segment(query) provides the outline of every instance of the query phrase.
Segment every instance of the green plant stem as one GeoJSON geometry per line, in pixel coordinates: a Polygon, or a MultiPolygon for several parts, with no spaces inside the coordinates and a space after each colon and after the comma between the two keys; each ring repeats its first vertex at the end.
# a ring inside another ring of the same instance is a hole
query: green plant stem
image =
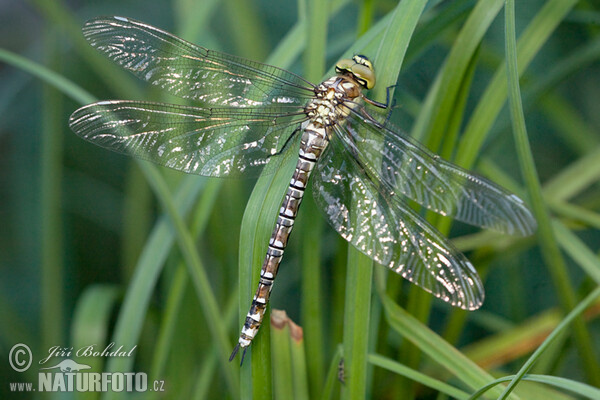
{"type": "Polygon", "coordinates": [[[516,386],[523,377],[531,368],[535,362],[541,355],[552,343],[556,338],[562,335],[569,325],[581,317],[581,315],[600,295],[600,287],[598,287],[587,296],[569,313],[528,359],[518,372],[513,378],[511,382],[505,389],[500,399],[505,399],[516,386]]]}
{"type": "MultiPolygon", "coordinates": [[[[46,84],[43,91],[42,130],[41,190],[41,197],[40,224],[42,228],[41,239],[41,326],[42,338],[41,349],[47,349],[60,343],[65,343],[64,289],[65,279],[63,252],[62,209],[61,205],[62,163],[62,122],[60,117],[62,113],[62,96],[53,86],[46,84]]],[[[56,49],[59,41],[53,32],[47,32],[45,43],[49,64],[57,66],[56,49]]]]}
{"type": "MultiPolygon", "coordinates": [[[[312,191],[308,191],[305,195],[301,212],[303,216],[301,227],[302,243],[302,324],[304,331],[306,354],[311,393],[313,397],[317,396],[322,386],[324,374],[324,349],[322,291],[323,286],[321,282],[321,241],[324,221],[320,217],[312,196],[312,191]]],[[[328,2],[317,0],[308,0],[305,15],[302,19],[304,23],[305,34],[307,39],[303,59],[303,67],[307,80],[314,82],[320,81],[325,71],[325,66],[327,42],[327,24],[329,19],[328,2]]]]}
{"type": "Polygon", "coordinates": [[[347,380],[342,390],[342,398],[347,400],[354,399],[364,399],[366,392],[366,373],[369,324],[371,301],[372,268],[373,261],[353,247],[349,247],[348,254],[344,327],[344,363],[346,371],[347,380]]]}
{"type": "MultiPolygon", "coordinates": [[[[560,298],[563,310],[569,310],[576,306],[576,298],[566,268],[565,263],[553,232],[549,214],[542,197],[542,192],[530,147],[526,129],[520,93],[517,57],[517,48],[514,21],[514,0],[507,0],[505,12],[506,36],[506,67],[508,83],[508,89],[509,107],[513,124],[513,130],[519,162],[533,207],[533,211],[539,225],[538,236],[544,259],[547,264],[560,298]]],[[[577,318],[574,323],[574,330],[577,346],[589,379],[596,385],[600,385],[600,366],[597,360],[590,336],[583,319],[577,318]]]]}
{"type": "Polygon", "coordinates": [[[140,165],[150,185],[164,208],[174,227],[178,243],[196,291],[200,303],[203,308],[205,318],[213,339],[216,343],[220,353],[219,361],[226,380],[233,394],[239,392],[239,380],[233,369],[233,365],[228,362],[229,353],[232,348],[224,323],[220,317],[221,313],[205,268],[199,256],[189,231],[185,225],[171,196],[166,183],[156,168],[142,162],[140,165]]]}

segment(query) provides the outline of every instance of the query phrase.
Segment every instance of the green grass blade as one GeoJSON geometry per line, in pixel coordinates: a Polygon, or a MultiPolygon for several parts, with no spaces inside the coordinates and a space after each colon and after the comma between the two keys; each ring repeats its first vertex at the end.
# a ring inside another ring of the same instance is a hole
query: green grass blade
{"type": "Polygon", "coordinates": [[[566,316],[556,328],[536,350],[523,365],[519,371],[512,379],[510,384],[505,389],[501,397],[503,400],[508,395],[531,368],[535,362],[540,356],[552,343],[557,337],[561,336],[564,331],[600,296],[600,287],[598,287],[587,296],[566,316]]]}
{"type": "MultiPolygon", "coordinates": [[[[562,303],[563,309],[570,309],[574,307],[576,302],[574,292],[567,272],[565,263],[553,233],[549,215],[542,197],[542,192],[527,135],[520,93],[517,57],[517,48],[514,17],[514,0],[507,0],[505,17],[506,31],[506,68],[508,80],[508,97],[515,141],[520,166],[527,186],[533,209],[534,214],[538,222],[538,234],[543,256],[548,266],[562,303]]],[[[589,333],[582,319],[577,319],[574,327],[578,348],[588,376],[593,383],[600,384],[600,365],[596,357],[589,333]]]]}
{"type": "MultiPolygon", "coordinates": [[[[590,399],[595,399],[600,398],[600,390],[594,387],[578,382],[569,379],[552,376],[542,375],[525,375],[521,380],[542,383],[556,387],[590,399]]],[[[495,386],[501,383],[509,381],[515,378],[514,375],[497,379],[482,388],[472,395],[469,399],[477,399],[490,388],[495,386]]]]}
{"type": "Polygon", "coordinates": [[[471,60],[484,35],[500,10],[504,2],[503,0],[480,0],[473,9],[455,41],[451,51],[446,60],[442,69],[430,91],[416,122],[413,127],[412,136],[420,140],[428,137],[430,148],[436,151],[447,128],[448,122],[454,109],[454,103],[462,82],[471,60]]]}
{"type": "Polygon", "coordinates": [[[93,102],[94,98],[91,94],[61,75],[45,67],[16,54],[4,49],[0,49],[0,61],[3,61],[30,74],[47,83],[79,103],[84,104],[93,102]]]}
{"type": "MultiPolygon", "coordinates": [[[[296,162],[294,151],[290,149],[286,156],[273,159],[270,163],[277,172],[271,175],[263,174],[256,183],[245,210],[240,235],[239,256],[240,326],[242,326],[255,289],[258,284],[259,273],[266,250],[268,241],[275,222],[275,216],[272,210],[278,210],[296,162]]],[[[249,354],[251,363],[246,362],[242,367],[242,374],[246,371],[253,373],[251,386],[255,398],[271,398],[270,353],[268,340],[269,324],[264,323],[254,341],[249,354]],[[251,370],[247,369],[250,364],[252,366],[251,370]]],[[[269,316],[267,312],[264,322],[268,321],[269,316]]],[[[250,384],[246,380],[243,384],[250,384]]],[[[247,387],[243,392],[248,392],[247,387]]]]}
{"type": "Polygon", "coordinates": [[[328,9],[328,2],[319,0],[307,0],[307,13],[304,24],[306,39],[306,45],[303,59],[304,73],[305,78],[313,82],[317,82],[322,76],[325,70],[325,61],[327,38],[327,23],[329,18],[328,9]]]}
{"type": "Polygon", "coordinates": [[[336,385],[340,384],[339,380],[339,370],[340,362],[344,359],[342,358],[343,346],[338,344],[337,349],[332,358],[325,378],[325,383],[322,390],[320,399],[325,400],[329,400],[333,398],[336,385]]]}
{"type": "Polygon", "coordinates": [[[310,192],[305,194],[298,229],[301,229],[302,256],[301,260],[302,276],[301,320],[304,333],[307,367],[312,397],[317,398],[323,384],[325,356],[324,319],[324,291],[325,284],[322,280],[322,260],[321,256],[323,239],[323,220],[310,192]]]}
{"type": "MultiPolygon", "coordinates": [[[[53,87],[45,84],[43,92],[42,113],[42,149],[40,170],[41,178],[41,198],[40,223],[42,231],[41,236],[41,316],[42,348],[49,348],[59,343],[64,343],[65,339],[64,284],[67,273],[64,269],[65,265],[63,257],[63,228],[61,223],[62,203],[62,191],[63,123],[61,119],[63,100],[63,96],[53,87]]],[[[58,41],[57,35],[52,32],[46,32],[45,46],[49,65],[58,65],[57,53],[58,41]]]]}
{"type": "MultiPolygon", "coordinates": [[[[323,307],[321,275],[322,268],[321,261],[321,245],[324,222],[320,215],[312,196],[312,190],[308,190],[305,194],[300,214],[301,246],[302,250],[301,267],[302,286],[301,299],[301,323],[304,329],[307,369],[313,399],[322,387],[324,359],[323,307]]],[[[328,26],[330,2],[317,0],[308,0],[305,15],[301,17],[301,22],[304,29],[303,35],[307,38],[303,59],[304,77],[312,82],[320,81],[325,71],[328,26]]]]}
{"type": "MultiPolygon", "coordinates": [[[[404,59],[407,49],[420,17],[427,3],[425,0],[407,0],[399,3],[395,9],[390,15],[384,30],[382,39],[378,43],[376,55],[373,61],[376,67],[377,77],[377,85],[374,91],[374,99],[384,101],[385,99],[387,88],[396,84],[404,59]]],[[[375,27],[374,32],[377,32],[377,27],[375,27]]]]}
{"type": "MultiPolygon", "coordinates": [[[[465,168],[471,168],[478,154],[487,133],[496,119],[507,98],[506,73],[505,65],[501,65],[495,73],[490,83],[478,103],[466,127],[460,144],[457,151],[455,162],[465,168]]],[[[518,41],[517,47],[518,73],[522,74],[543,45],[577,1],[574,0],[549,0],[536,15],[523,32],[518,41]]]]}
{"type": "Polygon", "coordinates": [[[574,219],[595,229],[600,229],[600,214],[589,210],[580,206],[569,203],[559,201],[554,203],[554,201],[549,203],[549,207],[559,215],[574,219]]]}
{"type": "MultiPolygon", "coordinates": [[[[71,344],[76,350],[94,344],[95,346],[94,350],[104,349],[108,343],[111,319],[111,314],[121,299],[121,290],[117,287],[113,285],[91,285],[85,291],[79,298],[75,308],[73,320],[71,324],[71,344]]],[[[103,367],[104,359],[96,357],[77,358],[92,367],[92,371],[102,371],[103,367]]]]}
{"type": "Polygon", "coordinates": [[[595,253],[589,248],[570,230],[562,223],[560,221],[554,220],[552,223],[554,233],[558,242],[565,251],[571,256],[590,278],[592,278],[597,285],[600,285],[600,261],[595,253]]]}
{"type": "Polygon", "coordinates": [[[271,321],[265,321],[265,324],[270,323],[271,329],[273,381],[273,389],[274,399],[294,399],[294,392],[293,377],[290,342],[290,328],[288,322],[288,317],[284,310],[271,309],[271,321]]]}
{"type": "Polygon", "coordinates": [[[586,155],[565,168],[544,185],[544,197],[551,201],[562,201],[567,200],[575,196],[593,184],[600,180],[600,166],[598,162],[600,158],[600,145],[586,155]]]}
{"type": "Polygon", "coordinates": [[[217,344],[220,354],[221,368],[232,393],[237,393],[239,389],[239,380],[233,370],[233,366],[228,361],[228,356],[232,347],[223,321],[220,317],[221,313],[208,275],[196,249],[192,238],[180,215],[177,207],[170,194],[166,183],[155,167],[150,168],[149,164],[141,163],[141,167],[150,185],[160,201],[175,228],[176,237],[190,276],[194,285],[198,299],[203,309],[205,318],[213,339],[217,344]]]}
{"type": "MultiPolygon", "coordinates": [[[[352,247],[348,249],[348,260],[344,325],[344,347],[345,363],[348,379],[342,390],[342,397],[347,399],[362,398],[367,394],[367,380],[368,370],[366,360],[367,356],[370,325],[369,319],[371,304],[372,261],[352,247]]],[[[391,14],[386,26],[382,30],[381,39],[378,44],[373,43],[373,47],[377,48],[373,61],[377,72],[378,82],[372,98],[384,101],[387,88],[395,84],[411,37],[425,6],[426,2],[421,0],[401,2],[391,14]]],[[[371,32],[363,36],[362,40],[368,40],[368,34],[377,36],[380,28],[376,26],[371,32]]]]}
{"type": "MultiPolygon", "coordinates": [[[[392,301],[384,292],[384,288],[378,285],[379,296],[382,300],[388,322],[392,328],[428,355],[431,360],[440,365],[449,371],[458,379],[470,388],[477,389],[493,379],[493,377],[455,348],[449,344],[425,325],[392,301]]],[[[493,394],[497,396],[501,394],[500,389],[495,389],[493,394]]]]}
{"type": "MultiPolygon", "coordinates": [[[[171,279],[160,328],[156,345],[156,350],[153,358],[149,376],[151,380],[159,379],[163,376],[165,367],[175,332],[177,318],[184,299],[186,286],[188,282],[188,276],[184,265],[179,265],[176,269],[171,279]]],[[[152,393],[150,397],[155,398],[160,394],[152,393]]]]}
{"type": "Polygon", "coordinates": [[[370,354],[368,357],[368,361],[374,365],[383,368],[433,389],[452,397],[456,399],[467,399],[469,395],[465,392],[454,387],[415,370],[407,367],[395,361],[377,354],[370,354]]]}
{"type": "Polygon", "coordinates": [[[373,261],[350,246],[348,253],[344,322],[344,364],[347,378],[345,384],[342,388],[342,399],[363,399],[366,393],[367,363],[367,355],[369,336],[369,323],[371,303],[372,267],[373,261]]]}
{"type": "MultiPolygon", "coordinates": [[[[120,313],[114,335],[114,342],[130,348],[137,344],[148,305],[149,299],[162,268],[162,263],[169,251],[173,242],[173,234],[166,219],[158,222],[140,259],[120,313]]],[[[162,179],[155,168],[147,164],[140,164],[154,184],[159,185],[155,188],[159,198],[170,212],[169,216],[178,228],[177,232],[180,243],[191,267],[190,273],[201,293],[201,304],[205,305],[205,314],[216,320],[217,324],[210,324],[216,337],[225,361],[230,347],[225,329],[218,318],[219,314],[214,297],[209,295],[211,291],[208,280],[202,271],[193,243],[187,234],[177,211],[185,214],[204,183],[196,177],[186,177],[179,188],[174,201],[164,184],[157,184],[162,179]]],[[[0,57],[34,74],[43,80],[73,96],[78,97],[85,102],[91,102],[95,99],[70,82],[45,68],[4,50],[0,50],[0,57]]],[[[117,371],[130,370],[133,364],[133,358],[116,358],[110,360],[107,366],[107,371],[117,371]]],[[[239,384],[230,366],[222,363],[225,374],[234,393],[239,384]]],[[[105,397],[112,398],[116,393],[105,393],[105,397]]]]}
{"type": "MultiPolygon", "coordinates": [[[[97,72],[98,76],[104,81],[106,85],[121,96],[140,97],[142,92],[134,81],[133,77],[121,68],[90,46],[83,36],[81,30],[82,26],[82,22],[77,20],[72,12],[66,8],[65,4],[61,1],[29,0],[38,10],[42,14],[46,20],[66,33],[92,69],[97,72]]],[[[84,101],[80,103],[86,103],[90,101],[84,101]]]]}
{"type": "Polygon", "coordinates": [[[290,340],[291,356],[293,371],[293,382],[295,399],[300,400],[307,400],[314,397],[309,396],[308,373],[308,367],[306,353],[304,343],[303,329],[297,325],[290,319],[288,323],[290,328],[290,340]]]}

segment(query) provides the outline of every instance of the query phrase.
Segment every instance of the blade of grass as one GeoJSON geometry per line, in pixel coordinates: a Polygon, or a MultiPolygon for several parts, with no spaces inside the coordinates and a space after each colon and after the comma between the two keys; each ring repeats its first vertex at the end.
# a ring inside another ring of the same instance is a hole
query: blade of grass
{"type": "Polygon", "coordinates": [[[367,353],[369,337],[369,323],[371,303],[372,266],[373,261],[350,246],[348,252],[344,323],[344,365],[347,377],[346,382],[342,389],[342,399],[364,399],[366,392],[366,374],[367,353]]]}
{"type": "Polygon", "coordinates": [[[302,272],[301,311],[302,325],[304,333],[308,376],[309,377],[311,398],[317,398],[320,394],[324,378],[325,348],[323,312],[324,308],[324,289],[325,285],[322,281],[322,260],[321,256],[323,232],[323,220],[320,216],[311,194],[307,193],[302,206],[302,214],[300,222],[302,250],[301,263],[302,272]]]}
{"type": "MultiPolygon", "coordinates": [[[[509,106],[519,163],[525,180],[532,203],[533,212],[539,224],[538,235],[542,249],[542,254],[548,266],[560,296],[563,309],[570,309],[575,306],[576,300],[564,261],[553,233],[549,215],[542,197],[542,192],[528,139],[520,94],[514,14],[514,0],[507,0],[505,11],[505,19],[506,67],[508,83],[508,92],[509,106]]],[[[583,320],[577,317],[575,324],[576,343],[588,377],[593,384],[600,385],[600,365],[597,360],[589,332],[583,320]]]]}
{"type": "Polygon", "coordinates": [[[512,379],[510,384],[505,389],[500,398],[501,399],[506,398],[519,382],[531,368],[536,361],[552,342],[564,332],[569,326],[572,323],[600,296],[600,287],[598,287],[587,296],[566,316],[556,328],[536,350],[523,365],[519,371],[512,379]]]}
{"type": "MultiPolygon", "coordinates": [[[[321,241],[324,222],[320,216],[315,217],[319,212],[312,197],[312,190],[305,194],[301,214],[302,256],[301,260],[302,276],[301,308],[302,324],[306,341],[306,357],[312,397],[317,397],[318,392],[321,388],[324,375],[324,365],[323,308],[321,276],[321,241]]],[[[325,65],[327,42],[327,24],[330,16],[329,11],[329,2],[317,0],[307,0],[305,15],[301,15],[301,21],[304,27],[304,34],[307,39],[303,59],[304,77],[313,83],[321,80],[325,70],[325,65]]]]}
{"type": "MultiPolygon", "coordinates": [[[[255,185],[245,210],[240,233],[239,256],[239,290],[240,294],[239,305],[240,312],[239,318],[242,325],[254,291],[258,283],[260,267],[266,252],[267,245],[275,220],[274,210],[278,210],[283,194],[289,183],[289,179],[296,164],[295,156],[298,142],[296,139],[295,144],[290,143],[290,150],[282,156],[271,160],[270,165],[276,172],[272,174],[262,174],[255,185]]],[[[271,368],[269,344],[269,323],[264,323],[254,341],[250,353],[250,362],[243,365],[251,365],[252,369],[242,366],[242,375],[247,374],[243,381],[244,390],[241,396],[248,396],[252,395],[256,398],[271,398],[271,368]],[[247,389],[252,386],[252,393],[247,389]]],[[[268,312],[265,316],[265,322],[269,317],[268,312]]]]}
{"type": "Polygon", "coordinates": [[[307,6],[304,27],[306,31],[305,34],[307,40],[303,57],[304,77],[310,81],[315,82],[322,77],[325,70],[325,60],[327,37],[327,23],[329,18],[327,2],[318,0],[307,0],[307,6]]]}
{"type": "Polygon", "coordinates": [[[381,355],[377,354],[369,354],[368,361],[374,365],[378,366],[405,377],[413,381],[457,399],[467,399],[469,395],[465,392],[452,386],[438,380],[430,377],[422,373],[381,355]]]}
{"type": "MultiPolygon", "coordinates": [[[[176,210],[182,208],[177,200],[173,201],[171,196],[156,169],[148,164],[140,163],[142,169],[152,181],[156,193],[166,209],[170,212],[169,216],[177,228],[178,238],[184,254],[188,259],[191,274],[200,296],[201,302],[205,307],[205,315],[210,315],[216,320],[216,324],[209,324],[213,329],[213,333],[220,338],[215,337],[225,355],[223,359],[227,359],[230,346],[227,342],[227,334],[218,317],[219,313],[206,276],[202,268],[193,244],[176,210]]],[[[118,322],[115,332],[115,343],[119,343],[126,347],[133,347],[136,343],[141,329],[144,313],[140,313],[138,307],[145,309],[152,289],[161,269],[161,263],[155,261],[163,259],[155,253],[155,257],[146,260],[141,257],[138,266],[146,266],[136,270],[148,268],[147,263],[155,266],[155,275],[149,274],[139,281],[139,285],[134,292],[136,300],[129,303],[129,289],[125,301],[131,308],[123,307],[121,316],[126,315],[126,322],[120,319],[121,323],[129,324],[126,328],[118,322]],[[137,329],[132,327],[132,321],[137,321],[137,329]],[[128,313],[134,313],[136,317],[130,317],[128,313]]],[[[4,56],[8,62],[12,62],[35,74],[43,80],[60,89],[64,88],[71,95],[83,96],[84,103],[94,102],[94,98],[90,96],[67,80],[48,70],[25,59],[4,51],[0,51],[0,58],[4,56]]],[[[195,177],[187,177],[184,181],[178,194],[184,193],[184,200],[192,200],[200,189],[203,181],[195,177]]],[[[133,360],[128,359],[112,359],[107,368],[113,371],[122,371],[131,368],[133,360]],[[114,369],[119,364],[122,368],[114,369]]],[[[225,374],[234,392],[239,385],[233,372],[228,364],[222,364],[225,374]]],[[[159,246],[152,249],[151,253],[162,248],[164,256],[169,248],[159,246]]],[[[115,393],[106,393],[105,396],[112,397],[115,393]]]]}
{"type": "Polygon", "coordinates": [[[308,378],[308,365],[306,361],[306,353],[304,343],[303,329],[290,319],[288,322],[290,329],[290,341],[291,355],[293,374],[293,382],[295,397],[295,399],[302,400],[307,400],[315,397],[310,397],[309,393],[308,378]]]}
{"type": "Polygon", "coordinates": [[[142,250],[149,232],[152,226],[153,204],[153,198],[150,189],[136,163],[129,163],[125,186],[125,192],[123,198],[122,243],[121,252],[122,250],[122,262],[123,276],[127,282],[132,275],[138,257],[142,250]]]}
{"type": "MultiPolygon", "coordinates": [[[[87,288],[79,298],[75,307],[73,321],[71,325],[71,344],[76,350],[93,344],[98,348],[105,348],[110,330],[111,314],[121,299],[121,291],[116,285],[92,285],[87,288]]],[[[93,371],[102,371],[103,367],[104,359],[97,357],[84,357],[77,360],[91,366],[93,371]]]]}
{"type": "Polygon", "coordinates": [[[600,163],[597,162],[600,157],[600,146],[598,146],[583,157],[574,162],[546,183],[543,191],[544,197],[549,199],[549,201],[565,201],[575,196],[588,187],[600,180],[600,163]]]}
{"type": "MultiPolygon", "coordinates": [[[[385,26],[382,39],[379,41],[374,62],[377,67],[377,85],[374,90],[374,98],[384,101],[387,92],[387,88],[396,84],[404,59],[407,49],[415,30],[420,17],[427,3],[425,0],[406,0],[400,2],[393,12],[390,13],[390,19],[385,26]]],[[[374,26],[375,32],[377,31],[377,26],[374,26]]]]}
{"type": "MultiPolygon", "coordinates": [[[[378,279],[376,279],[378,292],[384,306],[386,318],[392,328],[414,344],[430,357],[432,361],[450,371],[453,375],[467,386],[474,389],[481,387],[494,378],[480,367],[455,348],[449,344],[429,328],[399,306],[385,294],[385,290],[382,281],[379,277],[381,274],[377,272],[378,279]]],[[[501,390],[498,388],[494,390],[493,396],[497,396],[501,394],[501,390]]]]}
{"type": "Polygon", "coordinates": [[[293,377],[290,342],[290,330],[288,322],[288,317],[285,311],[274,309],[271,312],[270,324],[271,326],[272,357],[273,379],[273,394],[275,399],[294,399],[294,392],[293,377]]]}
{"type": "Polygon", "coordinates": [[[0,60],[5,62],[30,74],[51,85],[61,92],[70,97],[79,103],[84,104],[92,102],[94,98],[91,94],[61,75],[39,64],[4,49],[0,49],[0,60]]]}
{"type": "MultiPolygon", "coordinates": [[[[172,342],[177,317],[184,298],[186,284],[188,276],[184,265],[180,265],[176,270],[171,282],[170,288],[167,291],[168,295],[163,314],[163,319],[154,354],[150,371],[150,379],[159,379],[163,376],[163,372],[172,342]]],[[[192,226],[192,231],[195,238],[205,229],[209,215],[212,210],[221,186],[220,182],[216,180],[209,180],[204,188],[203,195],[198,205],[195,210],[194,222],[192,226]]],[[[154,397],[158,395],[158,392],[153,392],[154,397]]]]}
{"type": "Polygon", "coordinates": [[[333,356],[329,365],[328,371],[325,379],[325,383],[320,398],[323,400],[328,400],[333,398],[334,390],[339,377],[339,366],[342,359],[342,355],[343,349],[342,345],[338,345],[336,351],[333,356]]]}
{"type": "Polygon", "coordinates": [[[252,2],[241,0],[227,0],[222,2],[225,8],[225,15],[229,21],[230,28],[228,31],[237,49],[236,54],[256,60],[264,60],[267,55],[267,43],[269,43],[268,36],[265,31],[263,21],[258,10],[256,5],[252,2]]]}
{"type": "Polygon", "coordinates": [[[551,201],[553,202],[549,202],[549,207],[558,214],[570,218],[572,218],[593,228],[600,229],[600,214],[589,210],[580,206],[569,203],[558,201],[560,202],[555,202],[551,201]]]}
{"type": "MultiPolygon", "coordinates": [[[[65,276],[63,255],[63,237],[61,197],[62,191],[62,165],[63,147],[62,143],[63,121],[61,121],[63,97],[53,86],[46,84],[43,89],[42,114],[42,135],[41,140],[42,146],[40,170],[41,178],[40,199],[41,253],[41,277],[40,281],[41,303],[41,347],[47,349],[59,343],[65,343],[65,307],[64,288],[65,276]]],[[[47,28],[44,43],[48,65],[56,66],[58,62],[57,55],[58,39],[56,34],[47,28]]]]}
{"type": "Polygon", "coordinates": [[[232,393],[238,393],[239,387],[239,381],[237,376],[234,372],[233,367],[228,361],[229,352],[232,347],[224,323],[220,317],[221,313],[213,291],[210,279],[195,247],[194,242],[178,211],[177,207],[171,196],[165,181],[155,167],[150,168],[150,164],[140,163],[141,168],[150,185],[170,219],[171,223],[174,225],[177,241],[193,284],[213,339],[220,352],[220,362],[222,371],[232,393]]]}
{"type": "Polygon", "coordinates": [[[584,271],[589,277],[593,279],[596,284],[600,286],[600,261],[595,253],[588,247],[570,230],[562,223],[555,219],[552,223],[554,234],[558,242],[561,246],[570,256],[584,271]]]}
{"type": "MultiPolygon", "coordinates": [[[[407,49],[427,2],[421,0],[400,2],[391,14],[390,19],[377,48],[376,55],[374,62],[377,68],[377,77],[378,83],[373,92],[374,99],[385,100],[389,88],[396,84],[406,53],[407,49]]],[[[363,315],[362,311],[356,318],[362,318],[365,325],[364,335],[369,338],[369,330],[370,322],[364,319],[365,315],[370,315],[370,307],[363,315]]],[[[357,365],[352,363],[348,369],[350,383],[355,378],[357,365]]],[[[369,346],[359,347],[361,351],[359,361],[365,363],[369,346]]],[[[372,367],[363,368],[365,376],[361,378],[366,381],[368,375],[372,380],[372,367]]],[[[372,263],[365,258],[361,262],[363,268],[372,270],[372,263]]],[[[366,299],[365,294],[356,293],[357,299],[362,298],[365,304],[370,306],[370,297],[366,299]]],[[[354,249],[349,249],[349,263],[353,252],[358,252],[354,249]]],[[[350,303],[346,301],[346,313],[353,312],[348,307],[350,303]]],[[[348,354],[350,350],[345,343],[344,354],[348,354]]],[[[369,394],[372,382],[369,380],[369,394]]],[[[376,340],[376,334],[371,340],[376,340]]],[[[398,386],[404,386],[401,381],[398,386]]],[[[393,90],[388,94],[393,95],[393,90]]],[[[372,279],[371,274],[368,279],[372,279]]]]}
{"type": "Polygon", "coordinates": [[[503,0],[480,0],[473,9],[455,41],[451,51],[426,98],[421,111],[413,127],[412,136],[419,140],[428,139],[428,146],[435,151],[439,146],[448,126],[448,121],[454,109],[454,102],[470,62],[483,37],[503,5],[503,0]]]}
{"type": "MultiPolygon", "coordinates": [[[[372,271],[373,262],[357,250],[351,247],[348,251],[348,264],[344,321],[344,347],[345,363],[348,379],[342,390],[342,398],[349,399],[363,398],[367,392],[367,381],[368,367],[366,361],[368,346],[370,322],[372,271]]],[[[382,100],[388,88],[394,85],[397,80],[407,48],[415,28],[426,4],[423,0],[402,1],[391,14],[382,33],[382,39],[376,44],[377,48],[374,64],[379,71],[377,75],[378,85],[374,92],[374,98],[382,100]]],[[[372,32],[377,32],[379,28],[375,26],[372,32]]],[[[359,47],[357,42],[352,48],[359,47]]],[[[367,41],[367,34],[362,39],[367,41]]]]}
{"type": "MultiPolygon", "coordinates": [[[[506,73],[505,65],[501,65],[495,73],[490,83],[478,103],[466,127],[457,151],[455,160],[458,165],[468,169],[472,166],[485,138],[483,133],[487,133],[497,117],[507,98],[506,73]]],[[[520,37],[517,46],[518,71],[521,75],[529,65],[531,61],[559,24],[575,4],[577,0],[551,0],[546,3],[529,24],[520,37]]]]}
{"type": "MultiPolygon", "coordinates": [[[[526,381],[543,383],[549,385],[592,399],[600,398],[600,390],[594,387],[568,379],[559,377],[543,375],[526,375],[522,379],[526,381]]],[[[500,378],[490,383],[473,394],[469,399],[477,399],[482,394],[490,388],[495,386],[501,383],[509,381],[516,377],[513,375],[500,378]]]]}
{"type": "Polygon", "coordinates": [[[123,97],[127,96],[137,98],[141,96],[141,91],[134,81],[133,76],[128,73],[109,60],[89,45],[89,44],[84,38],[81,32],[82,23],[75,18],[62,1],[29,0],[30,3],[37,8],[39,12],[43,15],[45,20],[52,23],[52,25],[65,31],[80,53],[92,68],[111,90],[123,97]]]}

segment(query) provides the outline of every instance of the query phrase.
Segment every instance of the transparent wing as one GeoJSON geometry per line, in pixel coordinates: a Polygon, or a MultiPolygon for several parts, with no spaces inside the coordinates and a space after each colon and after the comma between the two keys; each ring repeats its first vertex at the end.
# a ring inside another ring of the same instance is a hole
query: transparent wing
{"type": "Polygon", "coordinates": [[[328,221],[337,232],[360,251],[379,263],[386,266],[410,281],[450,304],[469,310],[477,309],[482,303],[484,296],[483,286],[472,264],[436,230],[419,216],[405,203],[397,197],[388,196],[387,191],[380,191],[368,177],[366,173],[342,146],[339,140],[333,139],[318,163],[313,179],[314,197],[325,214],[328,221]]]}
{"type": "Polygon", "coordinates": [[[256,176],[271,159],[291,146],[286,145],[293,132],[306,117],[297,107],[292,108],[297,112],[290,112],[289,107],[276,106],[248,109],[220,107],[202,109],[194,107],[148,102],[124,101],[102,101],[77,109],[70,118],[70,127],[77,135],[99,146],[185,172],[208,176],[256,176]]]}
{"type": "Polygon", "coordinates": [[[291,104],[304,105],[309,98],[313,96],[313,85],[293,73],[268,65],[210,50],[197,46],[159,29],[137,21],[121,17],[101,17],[87,21],[83,28],[83,33],[92,46],[103,52],[110,58],[139,77],[180,97],[195,100],[214,105],[225,105],[235,107],[247,107],[271,104],[291,104]]]}
{"type": "Polygon", "coordinates": [[[529,235],[533,233],[537,225],[533,215],[520,198],[486,179],[471,173],[433,154],[422,145],[402,134],[400,129],[389,123],[381,124],[375,123],[365,117],[364,108],[359,108],[349,116],[343,133],[339,135],[347,149],[361,159],[370,177],[375,181],[380,181],[390,196],[395,197],[397,193],[401,193],[414,201],[439,214],[451,216],[460,221],[510,234],[529,235]]]}

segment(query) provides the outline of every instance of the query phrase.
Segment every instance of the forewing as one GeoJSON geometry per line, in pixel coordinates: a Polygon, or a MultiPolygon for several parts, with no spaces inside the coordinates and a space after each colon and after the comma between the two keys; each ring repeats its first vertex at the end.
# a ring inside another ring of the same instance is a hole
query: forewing
{"type": "Polygon", "coordinates": [[[84,35],[91,45],[104,53],[110,58],[142,79],[162,88],[179,97],[196,100],[210,105],[225,105],[235,107],[250,107],[271,104],[288,104],[304,105],[313,94],[313,85],[293,73],[278,68],[200,47],[159,29],[135,20],[121,17],[100,17],[87,21],[83,28],[84,35]]]}
{"type": "Polygon", "coordinates": [[[452,244],[400,199],[390,197],[386,191],[380,191],[351,156],[340,144],[338,140],[334,138],[317,164],[313,179],[314,196],[324,213],[328,221],[338,233],[360,251],[379,263],[386,266],[439,298],[455,306],[470,310],[476,309],[482,304],[484,296],[483,286],[473,266],[452,244]]]}
{"type": "Polygon", "coordinates": [[[79,136],[99,146],[185,172],[208,176],[256,176],[270,160],[274,156],[282,152],[292,133],[306,117],[303,113],[291,113],[280,106],[263,107],[259,109],[238,109],[225,107],[201,108],[159,103],[128,101],[103,101],[80,108],[70,116],[70,127],[79,136]]]}
{"type": "Polygon", "coordinates": [[[380,181],[389,195],[395,198],[399,192],[434,212],[474,225],[516,235],[529,235],[533,233],[537,224],[532,214],[521,199],[493,182],[469,172],[443,159],[429,151],[425,147],[402,133],[400,129],[387,122],[383,124],[375,123],[367,117],[363,108],[359,108],[349,116],[344,131],[339,135],[347,149],[361,159],[369,176],[376,181],[380,181]]]}

